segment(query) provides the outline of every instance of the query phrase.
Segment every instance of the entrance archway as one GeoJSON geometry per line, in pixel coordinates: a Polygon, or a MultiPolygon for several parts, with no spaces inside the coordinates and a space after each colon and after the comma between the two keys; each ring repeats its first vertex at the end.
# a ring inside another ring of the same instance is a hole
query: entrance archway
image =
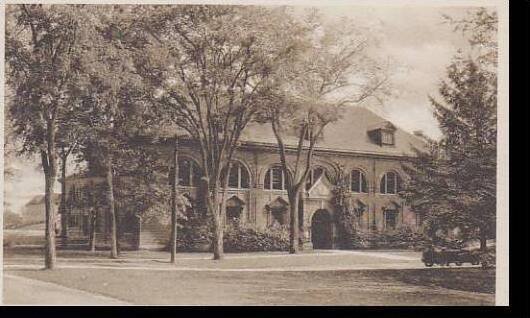
{"type": "Polygon", "coordinates": [[[330,213],[326,210],[318,210],[313,214],[311,222],[311,239],[314,249],[331,249],[332,247],[333,234],[332,231],[332,219],[330,213]]]}

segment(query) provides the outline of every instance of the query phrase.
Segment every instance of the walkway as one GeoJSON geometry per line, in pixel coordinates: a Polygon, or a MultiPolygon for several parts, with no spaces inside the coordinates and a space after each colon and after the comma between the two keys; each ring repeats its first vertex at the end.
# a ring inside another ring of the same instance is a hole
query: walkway
{"type": "Polygon", "coordinates": [[[19,276],[4,274],[3,285],[4,292],[3,295],[3,303],[11,305],[21,305],[25,304],[40,305],[123,305],[127,304],[126,302],[100,295],[95,294],[80,290],[74,289],[51,283],[19,276]],[[5,292],[7,290],[10,292],[5,292]]]}

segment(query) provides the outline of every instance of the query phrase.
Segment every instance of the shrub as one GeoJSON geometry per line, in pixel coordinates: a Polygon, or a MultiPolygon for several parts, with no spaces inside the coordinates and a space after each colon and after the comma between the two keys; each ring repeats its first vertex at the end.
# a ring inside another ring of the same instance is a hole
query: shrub
{"type": "Polygon", "coordinates": [[[213,238],[212,232],[208,224],[204,224],[202,225],[196,225],[190,228],[185,227],[181,229],[177,232],[177,250],[181,251],[196,252],[206,252],[211,251],[211,245],[213,238]]]}
{"type": "MultiPolygon", "coordinates": [[[[223,240],[224,250],[227,252],[245,252],[268,251],[286,251],[289,247],[289,242],[288,231],[282,228],[275,228],[263,230],[257,230],[253,228],[239,227],[229,227],[225,230],[223,240]]],[[[207,225],[195,226],[193,230],[189,229],[178,232],[177,243],[177,249],[180,251],[195,252],[211,252],[213,236],[211,231],[207,225]]]]}
{"type": "Polygon", "coordinates": [[[343,240],[343,248],[348,249],[367,249],[371,248],[392,249],[422,249],[430,241],[423,234],[415,232],[408,228],[403,227],[394,232],[386,233],[355,231],[348,237],[343,240]]]}
{"type": "Polygon", "coordinates": [[[479,256],[482,267],[484,269],[494,268],[496,265],[496,248],[494,247],[488,247],[487,251],[485,252],[481,252],[480,256],[479,256]]]}
{"type": "Polygon", "coordinates": [[[225,232],[224,241],[224,248],[226,252],[243,252],[266,251],[284,251],[288,250],[289,246],[288,232],[282,228],[273,228],[260,231],[252,228],[232,227],[225,232]]]}

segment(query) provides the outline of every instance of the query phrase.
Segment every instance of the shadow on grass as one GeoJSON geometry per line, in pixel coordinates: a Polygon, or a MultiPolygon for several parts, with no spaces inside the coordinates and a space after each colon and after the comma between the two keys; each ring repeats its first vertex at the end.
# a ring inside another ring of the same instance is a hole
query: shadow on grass
{"type": "Polygon", "coordinates": [[[455,290],[493,294],[495,293],[495,269],[469,268],[435,268],[431,269],[414,269],[392,270],[379,270],[379,277],[386,279],[394,279],[405,283],[417,285],[437,287],[441,287],[455,290]]]}

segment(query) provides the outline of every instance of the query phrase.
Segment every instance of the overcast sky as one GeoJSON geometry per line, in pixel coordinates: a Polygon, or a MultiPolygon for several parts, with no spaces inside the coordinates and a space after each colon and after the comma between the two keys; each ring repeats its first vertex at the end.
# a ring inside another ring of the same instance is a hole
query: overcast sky
{"type": "MultiPolygon", "coordinates": [[[[432,109],[428,100],[428,95],[436,96],[438,84],[445,74],[445,69],[458,49],[466,49],[467,43],[462,34],[453,32],[451,26],[443,24],[442,13],[455,17],[462,16],[470,8],[462,7],[423,7],[413,6],[380,7],[336,6],[334,7],[319,7],[323,13],[332,17],[345,16],[373,30],[380,38],[377,53],[381,56],[388,56],[399,66],[397,71],[393,73],[392,82],[396,96],[391,98],[383,105],[369,105],[370,109],[408,131],[422,130],[426,134],[435,138],[440,134],[432,114],[432,109]]],[[[13,211],[18,212],[23,205],[35,195],[43,193],[44,185],[44,178],[41,170],[36,168],[37,161],[16,160],[14,164],[20,171],[15,180],[5,180],[5,199],[13,211]]],[[[58,183],[56,192],[61,190],[58,183]]],[[[11,159],[6,158],[6,164],[11,159]]]]}

